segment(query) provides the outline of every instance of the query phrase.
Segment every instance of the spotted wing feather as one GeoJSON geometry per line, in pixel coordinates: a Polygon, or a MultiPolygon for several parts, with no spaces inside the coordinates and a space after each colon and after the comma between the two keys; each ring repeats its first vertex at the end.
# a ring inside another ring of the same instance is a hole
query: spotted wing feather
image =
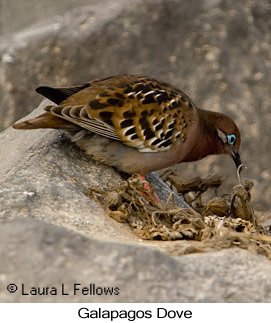
{"type": "Polygon", "coordinates": [[[188,97],[182,92],[176,88],[168,84],[152,79],[144,77],[138,77],[135,79],[122,85],[106,89],[96,95],[95,99],[90,101],[88,105],[87,110],[90,116],[110,123],[123,143],[129,146],[134,147],[143,152],[155,152],[168,150],[178,139],[185,140],[186,128],[191,125],[194,105],[188,97]]]}
{"type": "Polygon", "coordinates": [[[164,151],[170,149],[177,140],[185,140],[186,129],[191,126],[194,106],[190,99],[181,91],[174,87],[166,83],[142,76],[128,75],[123,75],[90,82],[83,86],[80,91],[65,89],[66,98],[56,107],[48,107],[50,112],[81,127],[90,131],[110,138],[116,140],[121,140],[124,144],[137,149],[142,152],[151,152],[164,151]]]}

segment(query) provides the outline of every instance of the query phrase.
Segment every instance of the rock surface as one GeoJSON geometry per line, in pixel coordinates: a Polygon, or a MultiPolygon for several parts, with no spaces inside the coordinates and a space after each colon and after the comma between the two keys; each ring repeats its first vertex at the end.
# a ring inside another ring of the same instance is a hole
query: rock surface
{"type": "MultiPolygon", "coordinates": [[[[107,188],[107,183],[118,183],[120,178],[113,169],[96,163],[86,156],[74,145],[57,131],[51,130],[23,131],[18,132],[12,129],[8,129],[0,134],[0,162],[1,166],[0,175],[1,179],[0,208],[0,215],[5,218],[17,216],[25,216],[42,219],[48,222],[65,224],[70,229],[89,232],[94,226],[93,233],[94,237],[108,239],[114,235],[114,228],[118,227],[115,221],[108,218],[99,204],[85,195],[85,188],[81,185],[96,187],[103,189],[107,188]]],[[[37,111],[41,111],[48,101],[45,101],[37,111]]]]}
{"type": "Polygon", "coordinates": [[[0,0],[0,10],[1,14],[0,23],[0,36],[10,35],[12,33],[17,32],[28,27],[39,21],[44,20],[56,15],[60,15],[64,13],[68,10],[81,6],[85,6],[89,5],[93,3],[101,2],[103,0],[69,0],[61,1],[49,0],[45,1],[29,0],[18,0],[14,2],[4,0],[0,0]]]}
{"type": "MultiPolygon", "coordinates": [[[[85,195],[83,186],[106,188],[108,183],[117,184],[121,178],[113,169],[92,161],[59,133],[53,130],[19,131],[9,128],[0,134],[0,271],[0,301],[9,302],[49,302],[64,302],[69,301],[94,302],[271,302],[271,280],[270,276],[271,262],[266,258],[235,248],[214,252],[173,257],[169,255],[172,247],[179,248],[186,242],[143,241],[133,234],[126,224],[116,222],[107,215],[99,203],[85,195]],[[74,296],[73,288],[75,283],[80,283],[82,287],[93,283],[97,287],[119,287],[119,295],[84,295],[78,290],[74,296]],[[57,290],[57,295],[34,296],[30,293],[31,287],[49,287],[48,291],[57,290]],[[18,291],[10,294],[6,289],[10,283],[17,284],[18,291]],[[65,285],[70,295],[61,295],[61,284],[65,285]]],[[[36,115],[48,101],[44,101],[32,115],[36,115]]]]}
{"type": "Polygon", "coordinates": [[[120,243],[94,240],[72,232],[66,229],[32,219],[19,219],[2,222],[0,228],[1,256],[1,272],[0,281],[1,287],[0,302],[7,302],[123,302],[271,302],[271,280],[270,276],[271,262],[260,256],[255,256],[241,249],[229,249],[219,252],[196,255],[188,255],[181,257],[171,257],[149,248],[120,243]],[[93,295],[93,291],[87,295],[83,295],[79,288],[90,286],[95,283],[95,288],[118,288],[113,295],[93,295]],[[57,295],[31,295],[31,287],[49,287],[49,291],[57,290],[57,295]],[[10,284],[16,284],[18,290],[14,293],[9,293],[6,288],[10,284]],[[64,291],[70,295],[62,295],[62,284],[64,284],[64,291]],[[76,285],[79,289],[74,292],[75,283],[82,285],[76,285]],[[20,267],[20,275],[17,274],[20,267]]]}

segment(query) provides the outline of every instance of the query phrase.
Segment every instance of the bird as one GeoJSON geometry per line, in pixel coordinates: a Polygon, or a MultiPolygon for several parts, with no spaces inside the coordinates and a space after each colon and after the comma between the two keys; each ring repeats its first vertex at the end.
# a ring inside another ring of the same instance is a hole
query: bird
{"type": "Polygon", "coordinates": [[[200,160],[210,155],[217,155],[222,154],[231,156],[237,168],[242,164],[239,152],[241,140],[240,132],[234,121],[225,114],[198,108],[186,94],[171,84],[146,76],[125,74],[94,80],[78,86],[56,88],[44,86],[38,87],[36,91],[53,102],[44,108],[45,112],[35,118],[13,124],[14,129],[29,129],[50,128],[63,130],[71,140],[95,160],[113,167],[119,171],[128,174],[140,174],[145,177],[150,172],[155,171],[184,162],[191,162],[200,160]]]}

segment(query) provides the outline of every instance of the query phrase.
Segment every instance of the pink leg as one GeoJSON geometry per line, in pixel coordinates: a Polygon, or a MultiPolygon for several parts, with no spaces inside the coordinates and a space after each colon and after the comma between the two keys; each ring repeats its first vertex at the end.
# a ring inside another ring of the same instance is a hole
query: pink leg
{"type": "MultiPolygon", "coordinates": [[[[150,186],[148,182],[143,175],[139,174],[136,174],[136,175],[144,184],[144,189],[146,189],[146,191],[150,192],[154,197],[156,201],[156,202],[160,202],[160,201],[157,195],[153,191],[150,186]]],[[[148,197],[148,194],[147,194],[143,192],[142,193],[142,194],[148,197]]]]}

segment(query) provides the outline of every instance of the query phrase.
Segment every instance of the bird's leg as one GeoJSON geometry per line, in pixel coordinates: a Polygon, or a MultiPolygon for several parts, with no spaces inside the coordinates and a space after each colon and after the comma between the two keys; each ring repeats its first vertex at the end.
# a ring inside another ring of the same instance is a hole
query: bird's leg
{"type": "Polygon", "coordinates": [[[144,184],[144,189],[148,192],[150,193],[143,192],[139,192],[143,195],[148,198],[151,194],[153,196],[155,201],[157,202],[161,202],[160,201],[158,197],[151,187],[150,186],[148,182],[143,175],[139,174],[135,174],[135,176],[137,176],[144,184]]]}

